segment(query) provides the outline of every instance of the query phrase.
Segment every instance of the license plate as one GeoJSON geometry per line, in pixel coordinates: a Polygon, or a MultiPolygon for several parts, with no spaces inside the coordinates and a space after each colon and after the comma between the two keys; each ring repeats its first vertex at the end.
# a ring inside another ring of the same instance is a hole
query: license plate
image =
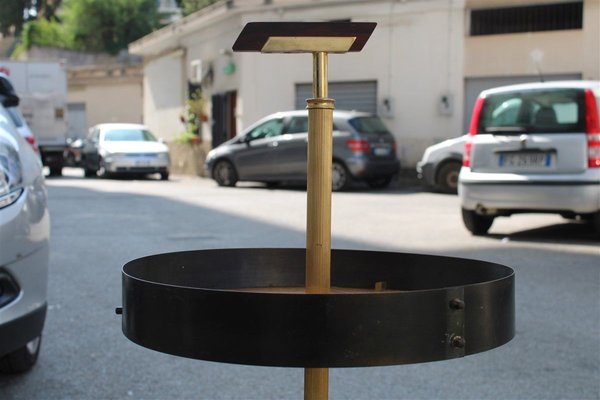
{"type": "Polygon", "coordinates": [[[150,165],[150,161],[148,160],[136,160],[135,162],[135,166],[141,167],[142,166],[148,166],[150,165]]]}
{"type": "Polygon", "coordinates": [[[528,152],[522,152],[518,153],[499,153],[499,167],[528,167],[547,168],[552,167],[552,153],[536,152],[526,153],[528,152]]]}
{"type": "Polygon", "coordinates": [[[390,154],[390,148],[386,147],[375,147],[374,150],[374,154],[377,156],[386,156],[390,154]]]}

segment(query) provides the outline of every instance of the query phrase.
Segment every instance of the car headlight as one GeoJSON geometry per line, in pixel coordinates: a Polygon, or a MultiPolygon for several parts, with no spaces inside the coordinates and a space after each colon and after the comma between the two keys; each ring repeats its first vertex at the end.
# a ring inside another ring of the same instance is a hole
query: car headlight
{"type": "Polygon", "coordinates": [[[162,153],[157,153],[158,160],[159,159],[164,160],[168,160],[169,158],[169,154],[166,152],[160,152],[162,153]]]}
{"type": "Polygon", "coordinates": [[[104,161],[109,163],[114,161],[122,157],[127,156],[127,154],[121,153],[116,153],[106,152],[104,156],[104,161]]]}
{"type": "Polygon", "coordinates": [[[0,209],[8,206],[14,203],[19,198],[23,191],[22,172],[21,162],[18,154],[14,147],[7,143],[0,140],[0,209]]]}

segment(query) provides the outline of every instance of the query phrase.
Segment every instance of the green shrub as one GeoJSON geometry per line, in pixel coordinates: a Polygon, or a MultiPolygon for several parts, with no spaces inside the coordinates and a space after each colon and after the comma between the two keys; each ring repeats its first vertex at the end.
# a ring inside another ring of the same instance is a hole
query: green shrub
{"type": "Polygon", "coordinates": [[[19,44],[15,49],[12,55],[14,57],[27,50],[33,45],[66,48],[70,48],[70,41],[62,26],[58,22],[45,20],[46,19],[39,19],[27,22],[24,26],[19,44]]]}

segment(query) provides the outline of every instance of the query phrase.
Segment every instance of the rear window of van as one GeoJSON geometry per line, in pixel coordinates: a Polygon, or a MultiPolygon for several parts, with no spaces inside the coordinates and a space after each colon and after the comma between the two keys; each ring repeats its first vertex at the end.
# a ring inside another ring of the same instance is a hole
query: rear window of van
{"type": "Polygon", "coordinates": [[[542,90],[531,90],[499,93],[488,95],[484,102],[479,123],[478,133],[507,134],[534,133],[578,133],[585,132],[585,116],[584,91],[580,89],[546,89],[542,90]]]}

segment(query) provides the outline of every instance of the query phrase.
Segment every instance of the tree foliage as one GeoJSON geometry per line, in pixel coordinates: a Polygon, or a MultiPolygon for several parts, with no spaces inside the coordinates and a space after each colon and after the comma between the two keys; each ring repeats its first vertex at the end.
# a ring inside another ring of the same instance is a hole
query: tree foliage
{"type": "Polygon", "coordinates": [[[128,44],[151,32],[159,26],[159,19],[156,0],[38,0],[34,4],[36,8],[34,14],[38,17],[25,23],[21,38],[21,43],[15,51],[20,53],[33,45],[52,46],[84,51],[105,52],[116,54],[121,50],[127,48],[128,44]],[[58,7],[62,2],[62,8],[58,7]]]}
{"type": "Polygon", "coordinates": [[[19,35],[23,28],[24,24],[28,21],[39,19],[44,19],[48,21],[57,20],[56,13],[61,4],[62,0],[1,0],[0,23],[0,32],[4,35],[14,34],[19,35]]]}
{"type": "Polygon", "coordinates": [[[18,34],[22,29],[24,22],[25,0],[2,0],[0,15],[0,32],[3,35],[9,35],[13,31],[18,34]]]}
{"type": "Polygon", "coordinates": [[[18,48],[18,52],[28,49],[32,45],[60,47],[63,48],[68,48],[69,41],[65,34],[64,30],[59,23],[49,21],[42,18],[26,23],[21,35],[21,42],[18,48]]]}
{"type": "Polygon", "coordinates": [[[64,6],[63,23],[66,35],[69,39],[69,47],[80,50],[106,52],[114,54],[123,49],[130,43],[153,31],[159,24],[156,0],[65,0],[64,6]]]}

